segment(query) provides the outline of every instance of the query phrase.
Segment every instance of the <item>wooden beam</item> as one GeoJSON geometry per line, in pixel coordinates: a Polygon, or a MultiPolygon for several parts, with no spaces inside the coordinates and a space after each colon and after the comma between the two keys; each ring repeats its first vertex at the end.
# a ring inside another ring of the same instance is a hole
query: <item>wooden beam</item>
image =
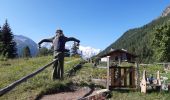
{"type": "Polygon", "coordinates": [[[107,87],[105,88],[109,90],[110,76],[109,78],[110,75],[109,74],[110,60],[110,56],[107,56],[107,86],[106,84],[107,87]]]}
{"type": "Polygon", "coordinates": [[[126,88],[127,84],[127,70],[126,72],[127,68],[124,68],[124,85],[126,88]]]}
{"type": "Polygon", "coordinates": [[[0,89],[0,96],[1,96],[14,88],[18,85],[22,83],[28,79],[32,77],[41,72],[49,66],[53,64],[57,59],[54,59],[53,61],[46,65],[34,72],[24,77],[23,77],[20,79],[12,83],[6,87],[2,89],[0,89]]]}
{"type": "Polygon", "coordinates": [[[136,88],[139,89],[140,89],[140,77],[139,68],[139,64],[140,63],[136,62],[136,88]]]}

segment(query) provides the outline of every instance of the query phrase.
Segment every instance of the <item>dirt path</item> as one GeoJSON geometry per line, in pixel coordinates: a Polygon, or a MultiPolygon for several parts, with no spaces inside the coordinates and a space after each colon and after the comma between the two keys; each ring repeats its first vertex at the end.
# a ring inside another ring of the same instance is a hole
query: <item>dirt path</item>
{"type": "Polygon", "coordinates": [[[90,92],[91,89],[87,87],[82,87],[80,88],[79,88],[72,92],[63,92],[50,95],[45,95],[39,100],[76,100],[81,98],[85,95],[90,92]]]}

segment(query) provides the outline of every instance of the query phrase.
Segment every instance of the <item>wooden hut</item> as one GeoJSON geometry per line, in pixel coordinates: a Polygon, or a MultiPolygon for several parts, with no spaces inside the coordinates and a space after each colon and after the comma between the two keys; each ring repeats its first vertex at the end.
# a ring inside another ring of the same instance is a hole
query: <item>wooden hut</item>
{"type": "Polygon", "coordinates": [[[112,60],[114,62],[119,62],[119,64],[122,62],[127,62],[134,63],[135,61],[135,59],[137,56],[131,53],[127,52],[127,50],[123,49],[110,49],[112,50],[108,53],[101,56],[101,58],[103,58],[109,56],[110,56],[110,60],[112,60]]]}

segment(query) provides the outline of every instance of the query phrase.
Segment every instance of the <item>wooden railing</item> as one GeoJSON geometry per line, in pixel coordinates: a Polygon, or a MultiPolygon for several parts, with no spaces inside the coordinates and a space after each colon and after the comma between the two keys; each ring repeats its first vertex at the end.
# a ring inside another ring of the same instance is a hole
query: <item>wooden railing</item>
{"type": "Polygon", "coordinates": [[[6,87],[1,89],[0,90],[0,96],[1,96],[8,92],[14,88],[18,85],[22,83],[28,79],[43,71],[45,69],[54,63],[57,59],[54,59],[53,61],[42,67],[36,71],[26,76],[25,76],[18,80],[12,83],[6,87]]]}

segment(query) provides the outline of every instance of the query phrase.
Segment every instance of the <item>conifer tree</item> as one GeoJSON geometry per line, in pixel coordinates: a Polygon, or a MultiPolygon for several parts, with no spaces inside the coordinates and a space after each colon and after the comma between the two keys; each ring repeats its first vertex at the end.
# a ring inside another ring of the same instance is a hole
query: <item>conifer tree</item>
{"type": "Polygon", "coordinates": [[[27,45],[23,50],[23,57],[27,58],[31,57],[31,54],[30,49],[27,45]]]}
{"type": "Polygon", "coordinates": [[[1,26],[0,28],[0,55],[2,55],[2,50],[3,46],[2,41],[2,37],[1,26]]]}
{"type": "Polygon", "coordinates": [[[76,42],[74,42],[72,47],[71,50],[71,56],[77,55],[78,53],[77,49],[78,49],[76,42]]]}
{"type": "Polygon", "coordinates": [[[3,26],[1,30],[1,41],[0,39],[2,46],[2,50],[1,51],[2,55],[7,57],[8,58],[13,58],[17,56],[17,52],[15,51],[17,51],[16,46],[16,44],[14,40],[13,39],[14,37],[11,31],[11,29],[6,19],[4,26],[3,24],[3,26]]]}
{"type": "Polygon", "coordinates": [[[39,49],[39,51],[38,55],[41,56],[47,56],[49,52],[49,50],[45,47],[43,47],[39,49]]]}

